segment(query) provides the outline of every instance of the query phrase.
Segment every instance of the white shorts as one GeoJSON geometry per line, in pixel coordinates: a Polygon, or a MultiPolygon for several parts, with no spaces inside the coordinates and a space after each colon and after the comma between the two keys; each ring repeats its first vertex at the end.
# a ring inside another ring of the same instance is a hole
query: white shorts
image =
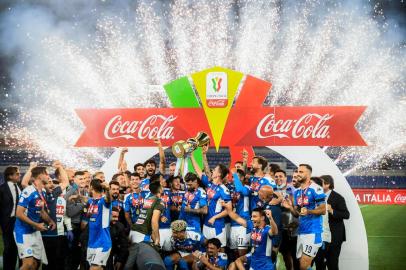
{"type": "Polygon", "coordinates": [[[247,230],[245,227],[241,226],[232,226],[229,241],[229,245],[230,249],[247,249],[250,243],[250,233],[247,234],[247,230]]]}
{"type": "Polygon", "coordinates": [[[301,257],[303,253],[311,257],[315,257],[319,248],[322,246],[321,236],[319,235],[316,240],[316,234],[299,234],[297,240],[296,258],[300,258],[301,257]]]}
{"type": "Polygon", "coordinates": [[[20,259],[31,257],[33,257],[45,264],[49,264],[48,263],[45,250],[43,243],[41,234],[38,230],[34,232],[29,234],[24,234],[20,235],[17,237],[15,232],[14,231],[14,236],[18,250],[18,254],[20,259]]]}
{"type": "Polygon", "coordinates": [[[150,242],[151,242],[151,237],[148,235],[146,235],[137,231],[131,230],[129,236],[130,242],[133,243],[150,242]]]}
{"type": "Polygon", "coordinates": [[[87,260],[89,263],[91,265],[106,266],[107,261],[109,257],[111,249],[107,250],[108,251],[103,251],[103,248],[87,248],[87,260]]]}
{"type": "Polygon", "coordinates": [[[222,231],[218,234],[216,234],[216,229],[205,225],[203,227],[203,234],[206,239],[216,238],[220,240],[222,247],[225,247],[227,244],[227,240],[226,235],[225,228],[222,228],[222,231]]]}
{"type": "Polygon", "coordinates": [[[172,247],[171,243],[172,231],[170,228],[165,228],[163,229],[159,229],[160,239],[160,244],[164,251],[170,251],[172,247]]]}

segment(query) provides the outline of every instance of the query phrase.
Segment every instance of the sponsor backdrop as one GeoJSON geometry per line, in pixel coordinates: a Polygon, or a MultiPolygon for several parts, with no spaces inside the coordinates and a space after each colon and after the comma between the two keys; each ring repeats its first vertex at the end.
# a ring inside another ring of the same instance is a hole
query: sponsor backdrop
{"type": "Polygon", "coordinates": [[[406,189],[353,189],[353,194],[354,192],[355,197],[359,204],[389,204],[406,205],[406,189]]]}
{"type": "MultiPolygon", "coordinates": [[[[217,149],[221,146],[230,148],[231,162],[241,159],[241,149],[248,149],[250,159],[254,155],[253,146],[266,146],[281,154],[295,164],[308,163],[313,166],[314,175],[331,174],[336,182],[336,189],[345,197],[351,216],[346,225],[348,240],[343,246],[340,267],[344,269],[368,269],[368,248],[365,227],[357,201],[346,180],[337,167],[319,146],[362,146],[367,145],[354,126],[365,109],[365,106],[328,106],[306,107],[264,107],[263,103],[271,88],[271,83],[240,72],[220,67],[215,67],[182,77],[163,86],[172,104],[172,108],[94,109],[78,109],[77,113],[83,122],[85,129],[76,143],[77,147],[112,147],[125,146],[130,147],[127,156],[127,164],[133,164],[144,161],[157,153],[157,149],[152,140],[155,136],[160,138],[164,146],[171,146],[174,142],[196,136],[197,131],[205,131],[211,138],[211,145],[217,149]]],[[[106,172],[106,179],[110,179],[117,166],[120,151],[116,151],[103,166],[102,170],[106,172]]],[[[194,155],[201,159],[201,152],[197,151],[194,155]]]]}

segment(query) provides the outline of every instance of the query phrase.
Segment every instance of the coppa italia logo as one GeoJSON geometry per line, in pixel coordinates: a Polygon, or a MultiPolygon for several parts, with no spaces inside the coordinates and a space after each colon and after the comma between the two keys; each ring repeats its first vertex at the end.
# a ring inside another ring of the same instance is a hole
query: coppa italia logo
{"type": "Polygon", "coordinates": [[[171,146],[174,142],[194,136],[200,131],[204,131],[209,134],[217,150],[221,146],[229,146],[231,152],[237,148],[259,146],[362,146],[367,145],[354,126],[366,107],[362,106],[289,106],[265,107],[263,103],[272,86],[269,82],[236,71],[219,67],[215,67],[182,77],[163,86],[172,104],[172,108],[137,108],[115,109],[76,109],[77,113],[85,125],[85,129],[76,143],[79,147],[154,146],[153,137],[159,137],[165,146],[171,146]],[[238,98],[235,97],[239,88],[238,98]]]}
{"type": "Polygon", "coordinates": [[[219,92],[220,90],[222,79],[223,78],[217,77],[215,78],[213,78],[212,81],[213,89],[215,92],[219,92]]]}

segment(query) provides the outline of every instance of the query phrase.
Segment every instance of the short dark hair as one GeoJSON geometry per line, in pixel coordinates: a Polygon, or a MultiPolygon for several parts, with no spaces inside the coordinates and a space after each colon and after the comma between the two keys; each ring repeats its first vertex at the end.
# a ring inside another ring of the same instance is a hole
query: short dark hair
{"type": "Polygon", "coordinates": [[[258,208],[255,208],[251,211],[253,212],[257,212],[261,214],[259,215],[266,217],[266,215],[264,209],[260,207],[256,207],[258,208]]]}
{"type": "Polygon", "coordinates": [[[221,178],[223,179],[229,174],[229,170],[224,164],[220,163],[217,166],[219,167],[221,174],[221,178]]]}
{"type": "Polygon", "coordinates": [[[318,177],[311,177],[310,180],[311,180],[318,185],[322,187],[323,186],[323,182],[322,178],[318,177]]]}
{"type": "Polygon", "coordinates": [[[128,170],[127,169],[124,173],[129,179],[131,176],[131,172],[128,170]]]}
{"type": "Polygon", "coordinates": [[[246,174],[243,170],[239,169],[238,168],[236,172],[238,172],[236,173],[242,176],[243,177],[247,176],[246,175],[246,174]]]}
{"type": "Polygon", "coordinates": [[[162,175],[158,174],[153,174],[150,178],[150,184],[154,182],[159,182],[160,180],[160,176],[162,175]]]}
{"type": "Polygon", "coordinates": [[[82,176],[86,174],[85,173],[84,171],[77,171],[74,173],[74,177],[78,176],[82,176]]]}
{"type": "Polygon", "coordinates": [[[134,172],[135,173],[131,173],[131,176],[135,177],[139,177],[140,179],[140,175],[138,173],[134,172]]]}
{"type": "Polygon", "coordinates": [[[96,179],[92,179],[94,180],[91,180],[90,185],[96,192],[101,193],[103,192],[103,187],[100,181],[101,180],[96,179]]]}
{"type": "Polygon", "coordinates": [[[308,164],[299,164],[299,168],[301,166],[306,167],[311,173],[312,171],[312,167],[308,164]]]}
{"type": "Polygon", "coordinates": [[[270,163],[269,166],[270,172],[277,173],[275,172],[281,169],[279,165],[274,163],[270,163]]]}
{"type": "Polygon", "coordinates": [[[109,184],[110,188],[112,185],[116,185],[120,187],[120,185],[118,181],[114,180],[110,181],[109,184]]]}
{"type": "Polygon", "coordinates": [[[116,181],[119,175],[120,176],[124,176],[124,174],[122,173],[117,173],[112,176],[112,181],[116,181]]]}
{"type": "Polygon", "coordinates": [[[18,167],[16,166],[8,166],[4,171],[4,177],[5,181],[9,181],[10,180],[10,176],[14,175],[18,170],[18,167]]]}
{"type": "Polygon", "coordinates": [[[149,164],[154,164],[156,167],[156,161],[153,159],[147,159],[149,160],[145,161],[143,166],[146,167],[148,163],[149,164]]]}
{"type": "Polygon", "coordinates": [[[330,175],[323,175],[319,177],[326,183],[324,184],[328,184],[329,185],[329,189],[331,190],[334,189],[334,180],[332,176],[330,175]]]}
{"type": "Polygon", "coordinates": [[[141,166],[144,167],[144,164],[140,163],[136,163],[134,166],[134,171],[136,171],[137,167],[141,166]]]}
{"type": "Polygon", "coordinates": [[[221,241],[217,238],[212,238],[207,241],[207,245],[212,244],[218,248],[219,249],[220,249],[222,244],[221,245],[221,241]]]}
{"type": "Polygon", "coordinates": [[[33,178],[37,178],[40,174],[48,174],[46,170],[46,167],[42,166],[40,166],[33,168],[31,171],[31,173],[33,178]]]}
{"type": "Polygon", "coordinates": [[[167,182],[170,186],[172,184],[175,179],[179,179],[181,182],[181,177],[178,175],[176,176],[172,175],[174,176],[170,176],[167,180],[167,182]]]}
{"type": "Polygon", "coordinates": [[[158,193],[161,187],[161,185],[159,181],[153,181],[155,182],[150,182],[149,187],[151,193],[155,195],[158,193]]]}
{"type": "Polygon", "coordinates": [[[188,172],[185,176],[184,178],[185,182],[194,181],[198,181],[199,178],[198,177],[195,173],[191,172],[188,172]]]}
{"type": "Polygon", "coordinates": [[[279,169],[274,172],[275,174],[279,172],[282,173],[286,176],[287,174],[285,173],[287,172],[281,169],[279,169]]]}
{"type": "Polygon", "coordinates": [[[267,168],[268,163],[267,159],[265,157],[261,156],[254,156],[253,159],[257,159],[259,164],[261,165],[261,169],[264,170],[265,170],[266,166],[267,168]]]}

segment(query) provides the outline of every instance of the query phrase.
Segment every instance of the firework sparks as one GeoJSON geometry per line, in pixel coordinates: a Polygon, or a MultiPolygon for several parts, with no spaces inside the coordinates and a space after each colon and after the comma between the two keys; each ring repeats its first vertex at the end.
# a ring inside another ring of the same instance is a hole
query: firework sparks
{"type": "Polygon", "coordinates": [[[299,4],[295,1],[196,1],[176,0],[171,3],[146,1],[136,4],[128,3],[112,6],[106,1],[82,7],[83,12],[70,14],[68,10],[78,10],[74,0],[71,8],[63,10],[58,6],[16,5],[4,12],[2,19],[3,37],[9,37],[10,43],[1,47],[3,54],[18,55],[11,71],[10,95],[4,96],[5,102],[17,104],[12,108],[18,115],[17,120],[10,118],[8,112],[3,112],[5,138],[22,143],[32,152],[63,160],[68,166],[93,166],[94,161],[103,162],[110,152],[102,149],[80,148],[73,147],[83,128],[74,110],[78,108],[102,108],[170,106],[161,84],[196,71],[217,65],[235,69],[270,81],[274,84],[265,105],[364,105],[368,107],[357,126],[369,147],[323,148],[328,153],[336,156],[337,165],[356,159],[356,163],[345,174],[370,166],[382,157],[390,155],[405,145],[406,123],[403,119],[406,112],[405,99],[405,48],[398,43],[385,40],[389,27],[373,16],[383,16],[376,9],[373,14],[362,3],[351,6],[346,2],[308,1],[299,4]]]}

